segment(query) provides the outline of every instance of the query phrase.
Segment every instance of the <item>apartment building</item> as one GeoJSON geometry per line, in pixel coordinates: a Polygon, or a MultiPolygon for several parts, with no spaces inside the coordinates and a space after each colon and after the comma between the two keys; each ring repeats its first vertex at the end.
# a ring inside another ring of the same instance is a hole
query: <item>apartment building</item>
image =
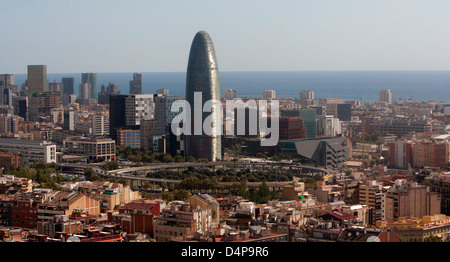
{"type": "Polygon", "coordinates": [[[436,192],[439,196],[441,200],[441,213],[443,214],[450,215],[450,173],[433,173],[429,175],[431,176],[426,177],[423,184],[428,187],[431,192],[436,192]]]}
{"type": "Polygon", "coordinates": [[[441,214],[441,203],[440,196],[435,192],[429,192],[426,186],[419,185],[417,182],[409,182],[405,179],[397,179],[392,187],[388,191],[386,199],[386,220],[391,221],[397,221],[402,218],[411,217],[419,218],[428,215],[441,214]]]}
{"type": "Polygon", "coordinates": [[[371,207],[375,210],[375,214],[374,219],[375,221],[380,220],[386,220],[386,198],[387,188],[385,188],[381,185],[376,183],[376,181],[372,181],[366,184],[359,184],[359,203],[371,207]]]}
{"type": "MultiPolygon", "coordinates": [[[[160,215],[161,207],[161,201],[150,200],[144,199],[136,200],[123,205],[118,208],[120,214],[126,215],[121,220],[122,230],[129,234],[133,234],[137,232],[141,233],[148,234],[153,237],[154,230],[153,225],[153,219],[160,215]]],[[[164,203],[162,206],[165,207],[164,203]]]]}
{"type": "Polygon", "coordinates": [[[154,237],[157,242],[168,242],[175,238],[181,237],[182,238],[186,238],[193,235],[198,232],[206,233],[210,229],[212,225],[210,224],[211,218],[208,218],[208,210],[199,208],[196,206],[192,206],[187,203],[175,201],[169,204],[168,208],[162,210],[160,216],[154,219],[154,237]]]}

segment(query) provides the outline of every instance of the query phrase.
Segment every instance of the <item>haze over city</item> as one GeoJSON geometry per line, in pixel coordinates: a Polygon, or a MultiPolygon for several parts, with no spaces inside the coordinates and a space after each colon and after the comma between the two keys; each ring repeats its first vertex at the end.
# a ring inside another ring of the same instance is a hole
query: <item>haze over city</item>
{"type": "Polygon", "coordinates": [[[50,73],[107,72],[185,72],[189,47],[188,43],[196,31],[205,30],[213,37],[219,58],[219,69],[223,71],[372,70],[450,70],[450,36],[448,32],[450,2],[443,0],[424,1],[416,0],[377,0],[307,1],[303,0],[267,1],[151,1],[135,0],[131,1],[43,0],[39,1],[23,0],[12,1],[0,0],[2,14],[0,20],[3,51],[0,66],[0,72],[17,74],[26,73],[27,64],[46,64],[50,73]]]}

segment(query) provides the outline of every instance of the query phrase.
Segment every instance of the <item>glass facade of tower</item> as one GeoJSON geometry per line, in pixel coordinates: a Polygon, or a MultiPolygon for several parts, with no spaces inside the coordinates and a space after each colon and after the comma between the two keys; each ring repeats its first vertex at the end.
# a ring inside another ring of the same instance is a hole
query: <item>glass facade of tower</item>
{"type": "MultiPolygon", "coordinates": [[[[202,109],[205,102],[209,100],[213,100],[220,101],[220,88],[218,67],[214,47],[211,39],[208,33],[204,31],[200,31],[195,36],[192,43],[189,56],[186,80],[186,99],[189,103],[191,107],[191,135],[186,136],[186,154],[198,158],[204,158],[213,161],[222,159],[221,139],[221,135],[215,132],[216,128],[212,128],[212,135],[206,135],[203,129],[202,135],[194,135],[194,121],[195,117],[194,108],[194,96],[196,92],[201,92],[202,98],[202,109]]],[[[203,126],[203,122],[209,115],[214,114],[211,118],[218,119],[214,116],[216,112],[203,112],[201,117],[202,123],[196,123],[203,126]]]]}
{"type": "Polygon", "coordinates": [[[306,129],[306,135],[308,138],[312,138],[316,136],[317,134],[317,113],[316,109],[296,109],[292,110],[283,110],[281,113],[282,116],[296,117],[300,117],[303,119],[304,125],[306,129]]]}
{"type": "Polygon", "coordinates": [[[64,92],[64,94],[74,94],[74,78],[72,77],[64,77],[63,76],[62,81],[64,92]]]}
{"type": "Polygon", "coordinates": [[[82,73],[82,83],[90,83],[91,85],[91,94],[90,98],[93,98],[98,99],[98,82],[97,77],[98,79],[97,73],[82,73]]]}

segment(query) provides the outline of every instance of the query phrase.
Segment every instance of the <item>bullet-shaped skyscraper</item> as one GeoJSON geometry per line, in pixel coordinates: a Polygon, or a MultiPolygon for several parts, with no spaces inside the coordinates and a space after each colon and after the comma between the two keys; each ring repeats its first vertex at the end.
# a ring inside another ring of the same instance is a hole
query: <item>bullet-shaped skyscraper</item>
{"type": "Polygon", "coordinates": [[[212,114],[212,123],[218,124],[217,118],[219,112],[212,110],[208,112],[198,111],[199,105],[195,105],[195,96],[201,94],[201,109],[205,104],[205,102],[211,100],[220,101],[220,91],[219,74],[216,56],[212,40],[208,33],[204,31],[199,31],[195,36],[192,43],[189,56],[186,79],[186,99],[191,108],[191,130],[190,135],[185,135],[185,153],[199,159],[203,158],[213,162],[222,158],[221,135],[216,125],[212,127],[208,135],[203,128],[203,124],[208,117],[212,114]],[[200,125],[202,130],[199,132],[200,125]]]}

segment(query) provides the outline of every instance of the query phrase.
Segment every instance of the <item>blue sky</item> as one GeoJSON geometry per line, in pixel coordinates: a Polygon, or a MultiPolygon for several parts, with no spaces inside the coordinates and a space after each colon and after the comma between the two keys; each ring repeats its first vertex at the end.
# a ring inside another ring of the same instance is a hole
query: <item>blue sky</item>
{"type": "Polygon", "coordinates": [[[26,73],[27,64],[47,64],[49,73],[103,72],[169,72],[186,70],[190,44],[197,30],[206,30],[211,36],[215,46],[220,71],[385,70],[450,70],[450,0],[287,0],[271,1],[263,0],[219,1],[193,0],[185,1],[169,0],[165,1],[135,0],[123,1],[107,0],[0,0],[0,45],[2,52],[0,59],[0,73],[26,73]]]}

